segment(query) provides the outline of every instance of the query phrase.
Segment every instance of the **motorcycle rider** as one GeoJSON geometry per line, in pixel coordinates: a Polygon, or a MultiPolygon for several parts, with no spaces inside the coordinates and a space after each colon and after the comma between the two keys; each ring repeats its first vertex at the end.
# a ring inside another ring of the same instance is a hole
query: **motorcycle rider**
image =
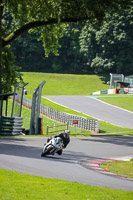
{"type": "MultiPolygon", "coordinates": [[[[69,138],[70,132],[69,130],[65,130],[64,133],[60,133],[55,135],[50,138],[47,139],[47,143],[48,142],[53,138],[60,137],[63,141],[63,148],[67,148],[66,147],[70,141],[70,136],[69,138]]],[[[56,152],[57,153],[60,155],[62,154],[62,149],[56,152]]]]}

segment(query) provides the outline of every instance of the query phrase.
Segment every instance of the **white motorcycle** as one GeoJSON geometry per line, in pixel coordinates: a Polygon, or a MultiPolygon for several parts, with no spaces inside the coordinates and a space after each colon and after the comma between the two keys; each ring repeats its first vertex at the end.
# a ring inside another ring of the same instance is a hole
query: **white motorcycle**
{"type": "Polygon", "coordinates": [[[43,157],[47,155],[53,155],[58,151],[62,149],[63,149],[63,140],[59,137],[55,138],[52,138],[48,143],[44,144],[43,150],[41,156],[43,157]]]}

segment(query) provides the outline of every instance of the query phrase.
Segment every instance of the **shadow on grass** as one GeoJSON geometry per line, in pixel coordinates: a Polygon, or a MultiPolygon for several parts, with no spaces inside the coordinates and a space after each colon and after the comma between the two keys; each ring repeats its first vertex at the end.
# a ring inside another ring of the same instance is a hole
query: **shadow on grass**
{"type": "Polygon", "coordinates": [[[110,81],[110,74],[108,73],[109,74],[104,74],[98,75],[98,76],[103,83],[106,84],[107,84],[108,81],[110,81]]]}

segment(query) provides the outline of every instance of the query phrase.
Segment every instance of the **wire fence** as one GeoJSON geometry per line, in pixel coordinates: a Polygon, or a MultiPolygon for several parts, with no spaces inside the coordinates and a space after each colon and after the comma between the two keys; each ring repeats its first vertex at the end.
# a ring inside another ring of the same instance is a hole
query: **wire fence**
{"type": "MultiPolygon", "coordinates": [[[[99,120],[91,119],[90,119],[83,117],[66,113],[59,111],[53,109],[47,106],[41,104],[40,107],[40,113],[46,116],[51,119],[59,122],[64,124],[68,124],[70,126],[75,126],[76,123],[76,127],[84,130],[89,130],[97,132],[99,132],[99,120]]],[[[31,109],[32,105],[32,101],[28,99],[24,98],[23,99],[23,106],[24,106],[31,109]]]]}

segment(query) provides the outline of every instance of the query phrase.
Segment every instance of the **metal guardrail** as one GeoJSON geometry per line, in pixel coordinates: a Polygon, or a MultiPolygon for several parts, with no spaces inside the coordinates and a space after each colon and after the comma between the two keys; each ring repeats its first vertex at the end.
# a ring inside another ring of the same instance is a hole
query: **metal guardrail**
{"type": "MultiPolygon", "coordinates": [[[[73,126],[73,121],[76,120],[78,121],[77,127],[85,130],[89,130],[97,132],[99,132],[99,120],[84,118],[86,117],[82,117],[74,115],[73,115],[66,113],[55,110],[47,106],[41,104],[40,107],[40,113],[44,115],[53,120],[57,121],[61,123],[67,124],[68,122],[68,125],[73,126]]],[[[23,99],[23,106],[28,107],[26,108],[31,108],[32,106],[32,101],[28,99],[24,98],[23,99]]]]}

